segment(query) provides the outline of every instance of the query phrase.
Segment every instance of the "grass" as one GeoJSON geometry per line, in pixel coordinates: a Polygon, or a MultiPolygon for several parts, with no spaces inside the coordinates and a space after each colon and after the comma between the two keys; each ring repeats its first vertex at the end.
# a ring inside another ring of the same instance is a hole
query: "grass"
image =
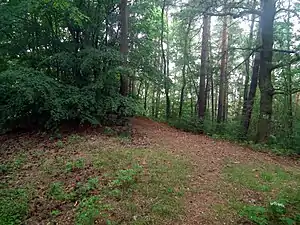
{"type": "Polygon", "coordinates": [[[186,161],[178,157],[159,150],[140,149],[136,147],[123,147],[124,137],[96,137],[100,139],[84,137],[74,135],[67,138],[62,142],[53,141],[40,158],[35,153],[40,150],[37,145],[26,147],[26,151],[21,151],[17,154],[12,154],[0,163],[0,174],[4,179],[5,185],[0,186],[0,225],[21,224],[54,224],[63,221],[69,224],[85,225],[96,224],[132,224],[136,225],[149,224],[170,224],[184,215],[182,200],[184,196],[189,168],[186,161]]]}
{"type": "Polygon", "coordinates": [[[13,189],[5,188],[1,187],[0,192],[0,224],[3,225],[7,225],[22,224],[23,219],[25,218],[28,212],[28,200],[29,200],[27,191],[24,189],[13,189]]]}
{"type": "Polygon", "coordinates": [[[185,162],[165,153],[137,149],[139,150],[129,150],[110,152],[105,152],[99,156],[94,158],[93,163],[96,168],[108,170],[105,175],[106,179],[111,181],[107,186],[110,187],[104,191],[109,196],[117,200],[114,204],[114,208],[128,224],[142,224],[149,223],[160,224],[178,217],[184,213],[180,204],[180,199],[185,188],[186,175],[188,170],[185,162]]]}
{"type": "Polygon", "coordinates": [[[228,200],[226,204],[216,206],[216,210],[223,218],[232,218],[234,215],[242,220],[250,221],[254,224],[265,225],[278,225],[282,224],[291,225],[300,223],[300,170],[288,170],[276,165],[268,164],[259,164],[253,163],[251,164],[228,164],[223,172],[224,182],[223,191],[224,189],[224,197],[228,200]]]}

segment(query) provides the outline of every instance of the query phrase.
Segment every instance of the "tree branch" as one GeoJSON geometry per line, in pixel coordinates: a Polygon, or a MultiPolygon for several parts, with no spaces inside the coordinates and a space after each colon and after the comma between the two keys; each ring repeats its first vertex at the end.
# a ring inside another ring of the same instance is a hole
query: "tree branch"
{"type": "Polygon", "coordinates": [[[227,73],[227,76],[231,74],[231,73],[237,69],[242,65],[256,52],[258,51],[256,50],[260,48],[260,46],[258,47],[257,48],[252,50],[252,51],[243,61],[230,71],[227,73]]]}
{"type": "MultiPolygon", "coordinates": [[[[192,81],[195,91],[195,92],[198,98],[199,98],[199,95],[197,86],[195,81],[190,75],[189,79],[192,81]]],[[[189,72],[193,73],[192,72],[192,71],[189,64],[187,65],[188,67],[189,72]]]]}
{"type": "MultiPolygon", "coordinates": [[[[273,94],[274,95],[286,95],[290,93],[283,91],[278,91],[280,90],[276,91],[276,89],[273,94]]],[[[300,92],[300,88],[294,88],[291,92],[291,94],[295,94],[299,92],[300,92]]]]}
{"type": "MultiPolygon", "coordinates": [[[[300,51],[298,50],[294,50],[278,49],[272,49],[273,52],[287,53],[290,54],[300,54],[300,51]]],[[[260,47],[254,49],[252,48],[230,48],[228,49],[235,50],[245,50],[247,51],[252,50],[256,50],[254,51],[259,52],[261,48],[261,46],[258,46],[260,47]]]]}
{"type": "Polygon", "coordinates": [[[252,14],[261,15],[261,11],[254,9],[247,9],[249,10],[245,10],[238,13],[234,13],[230,12],[222,13],[218,12],[214,13],[208,12],[204,12],[204,14],[212,16],[232,16],[234,19],[239,18],[245,16],[243,15],[252,14]]]}
{"type": "Polygon", "coordinates": [[[296,10],[290,9],[281,8],[277,10],[276,13],[277,14],[283,11],[285,12],[289,12],[293,14],[299,19],[300,19],[300,15],[298,14],[296,10]]]}
{"type": "Polygon", "coordinates": [[[276,65],[275,65],[270,69],[273,70],[283,67],[293,64],[299,61],[300,61],[300,55],[297,54],[295,58],[291,59],[292,60],[286,63],[280,63],[276,65]]]}

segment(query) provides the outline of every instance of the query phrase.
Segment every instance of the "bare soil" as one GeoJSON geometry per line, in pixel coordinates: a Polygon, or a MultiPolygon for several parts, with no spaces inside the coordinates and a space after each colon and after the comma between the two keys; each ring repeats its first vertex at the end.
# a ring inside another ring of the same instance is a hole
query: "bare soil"
{"type": "MultiPolygon", "coordinates": [[[[284,168],[291,169],[300,167],[300,163],[299,159],[278,156],[254,151],[249,148],[221,140],[216,140],[204,135],[196,135],[180,131],[163,123],[156,122],[146,118],[133,118],[131,122],[132,126],[132,141],[129,143],[125,141],[123,145],[128,147],[133,146],[140,148],[144,147],[156,151],[167,151],[189,161],[194,171],[188,176],[189,184],[184,197],[185,215],[175,224],[186,225],[206,225],[237,224],[236,218],[221,219],[218,213],[215,209],[215,205],[227,205],[226,193],[228,193],[228,185],[224,180],[222,176],[222,172],[228,163],[241,164],[254,162],[259,163],[268,163],[278,165],[284,168]]],[[[41,159],[45,159],[48,163],[52,164],[56,162],[56,159],[79,158],[84,154],[79,148],[64,150],[59,148],[49,141],[49,137],[42,137],[39,135],[26,135],[10,135],[0,137],[1,163],[11,160],[18,154],[18,151],[27,153],[26,165],[23,165],[18,175],[9,185],[15,187],[25,184],[32,179],[36,180],[35,187],[38,191],[31,206],[30,213],[30,218],[26,224],[50,224],[48,216],[50,209],[60,209],[70,212],[59,219],[64,222],[58,224],[72,224],[74,215],[73,205],[66,204],[58,205],[56,201],[50,202],[44,198],[49,183],[59,180],[63,180],[72,187],[73,182],[86,180],[88,176],[102,176],[92,169],[87,169],[83,174],[78,172],[75,177],[68,177],[64,174],[55,174],[55,171],[49,171],[53,174],[48,176],[38,170],[41,166],[41,159]]],[[[97,130],[92,130],[82,134],[86,135],[86,143],[92,147],[104,145],[108,148],[119,148],[120,144],[109,138],[99,134],[97,130]]],[[[244,198],[260,200],[259,194],[245,190],[244,198]]],[[[11,177],[0,176],[2,181],[7,181],[11,177]]],[[[238,224],[247,224],[241,222],[238,224]]],[[[44,163],[43,166],[48,165],[44,163]]]]}
{"type": "MultiPolygon", "coordinates": [[[[222,187],[227,188],[222,178],[222,171],[228,162],[239,164],[253,162],[260,163],[268,163],[278,165],[285,168],[299,167],[300,163],[299,159],[294,159],[285,157],[281,157],[271,154],[257,152],[245,147],[225,141],[213,139],[204,135],[196,135],[180,131],[170,127],[166,124],[155,122],[145,118],[136,118],[132,120],[134,142],[148,144],[153,148],[158,150],[163,149],[186,158],[192,163],[194,171],[190,178],[190,186],[185,199],[186,217],[178,224],[194,225],[198,224],[205,225],[236,224],[235,218],[224,220],[220,220],[213,206],[226,202],[222,187]]],[[[253,193],[246,192],[244,197],[260,198],[253,193]]]]}

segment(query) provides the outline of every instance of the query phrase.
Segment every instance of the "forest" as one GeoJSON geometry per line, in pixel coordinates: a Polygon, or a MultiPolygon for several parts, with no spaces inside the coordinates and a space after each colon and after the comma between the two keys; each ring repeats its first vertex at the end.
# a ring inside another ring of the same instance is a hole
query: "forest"
{"type": "Polygon", "coordinates": [[[300,134],[300,0],[32,0],[0,0],[0,225],[19,224],[72,224],[81,225],[104,224],[187,224],[228,224],[295,225],[300,223],[300,172],[299,168],[300,134]]]}
{"type": "Polygon", "coordinates": [[[169,0],[133,1],[104,1],[32,0],[28,1],[12,0],[1,2],[1,54],[0,58],[1,86],[1,109],[0,126],[3,133],[15,130],[36,128],[53,129],[65,122],[103,124],[113,115],[124,117],[138,114],[161,120],[168,121],[175,126],[187,130],[227,136],[232,139],[245,140],[257,143],[267,143],[300,152],[300,118],[299,46],[299,28],[298,24],[300,5],[298,1],[229,1],[173,1],[169,0]]]}

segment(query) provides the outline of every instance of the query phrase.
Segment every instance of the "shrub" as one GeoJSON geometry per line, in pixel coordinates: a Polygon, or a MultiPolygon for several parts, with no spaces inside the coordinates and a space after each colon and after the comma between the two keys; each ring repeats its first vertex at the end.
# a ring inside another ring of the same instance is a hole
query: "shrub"
{"type": "Polygon", "coordinates": [[[180,130],[182,130],[188,132],[197,133],[195,134],[203,133],[204,129],[203,123],[198,119],[196,118],[181,118],[183,119],[176,120],[172,120],[168,121],[169,125],[174,127],[180,130]]]}
{"type": "Polygon", "coordinates": [[[82,123],[86,122],[94,124],[104,121],[108,114],[117,114],[123,117],[129,115],[133,115],[135,110],[135,103],[133,99],[123,97],[115,92],[107,93],[107,87],[105,90],[100,82],[96,81],[92,84],[81,88],[61,83],[41,72],[25,68],[18,68],[20,69],[8,70],[0,74],[0,91],[2,94],[0,98],[0,131],[4,132],[20,128],[26,129],[35,128],[41,128],[52,129],[67,121],[74,121],[77,123],[82,123]]]}

